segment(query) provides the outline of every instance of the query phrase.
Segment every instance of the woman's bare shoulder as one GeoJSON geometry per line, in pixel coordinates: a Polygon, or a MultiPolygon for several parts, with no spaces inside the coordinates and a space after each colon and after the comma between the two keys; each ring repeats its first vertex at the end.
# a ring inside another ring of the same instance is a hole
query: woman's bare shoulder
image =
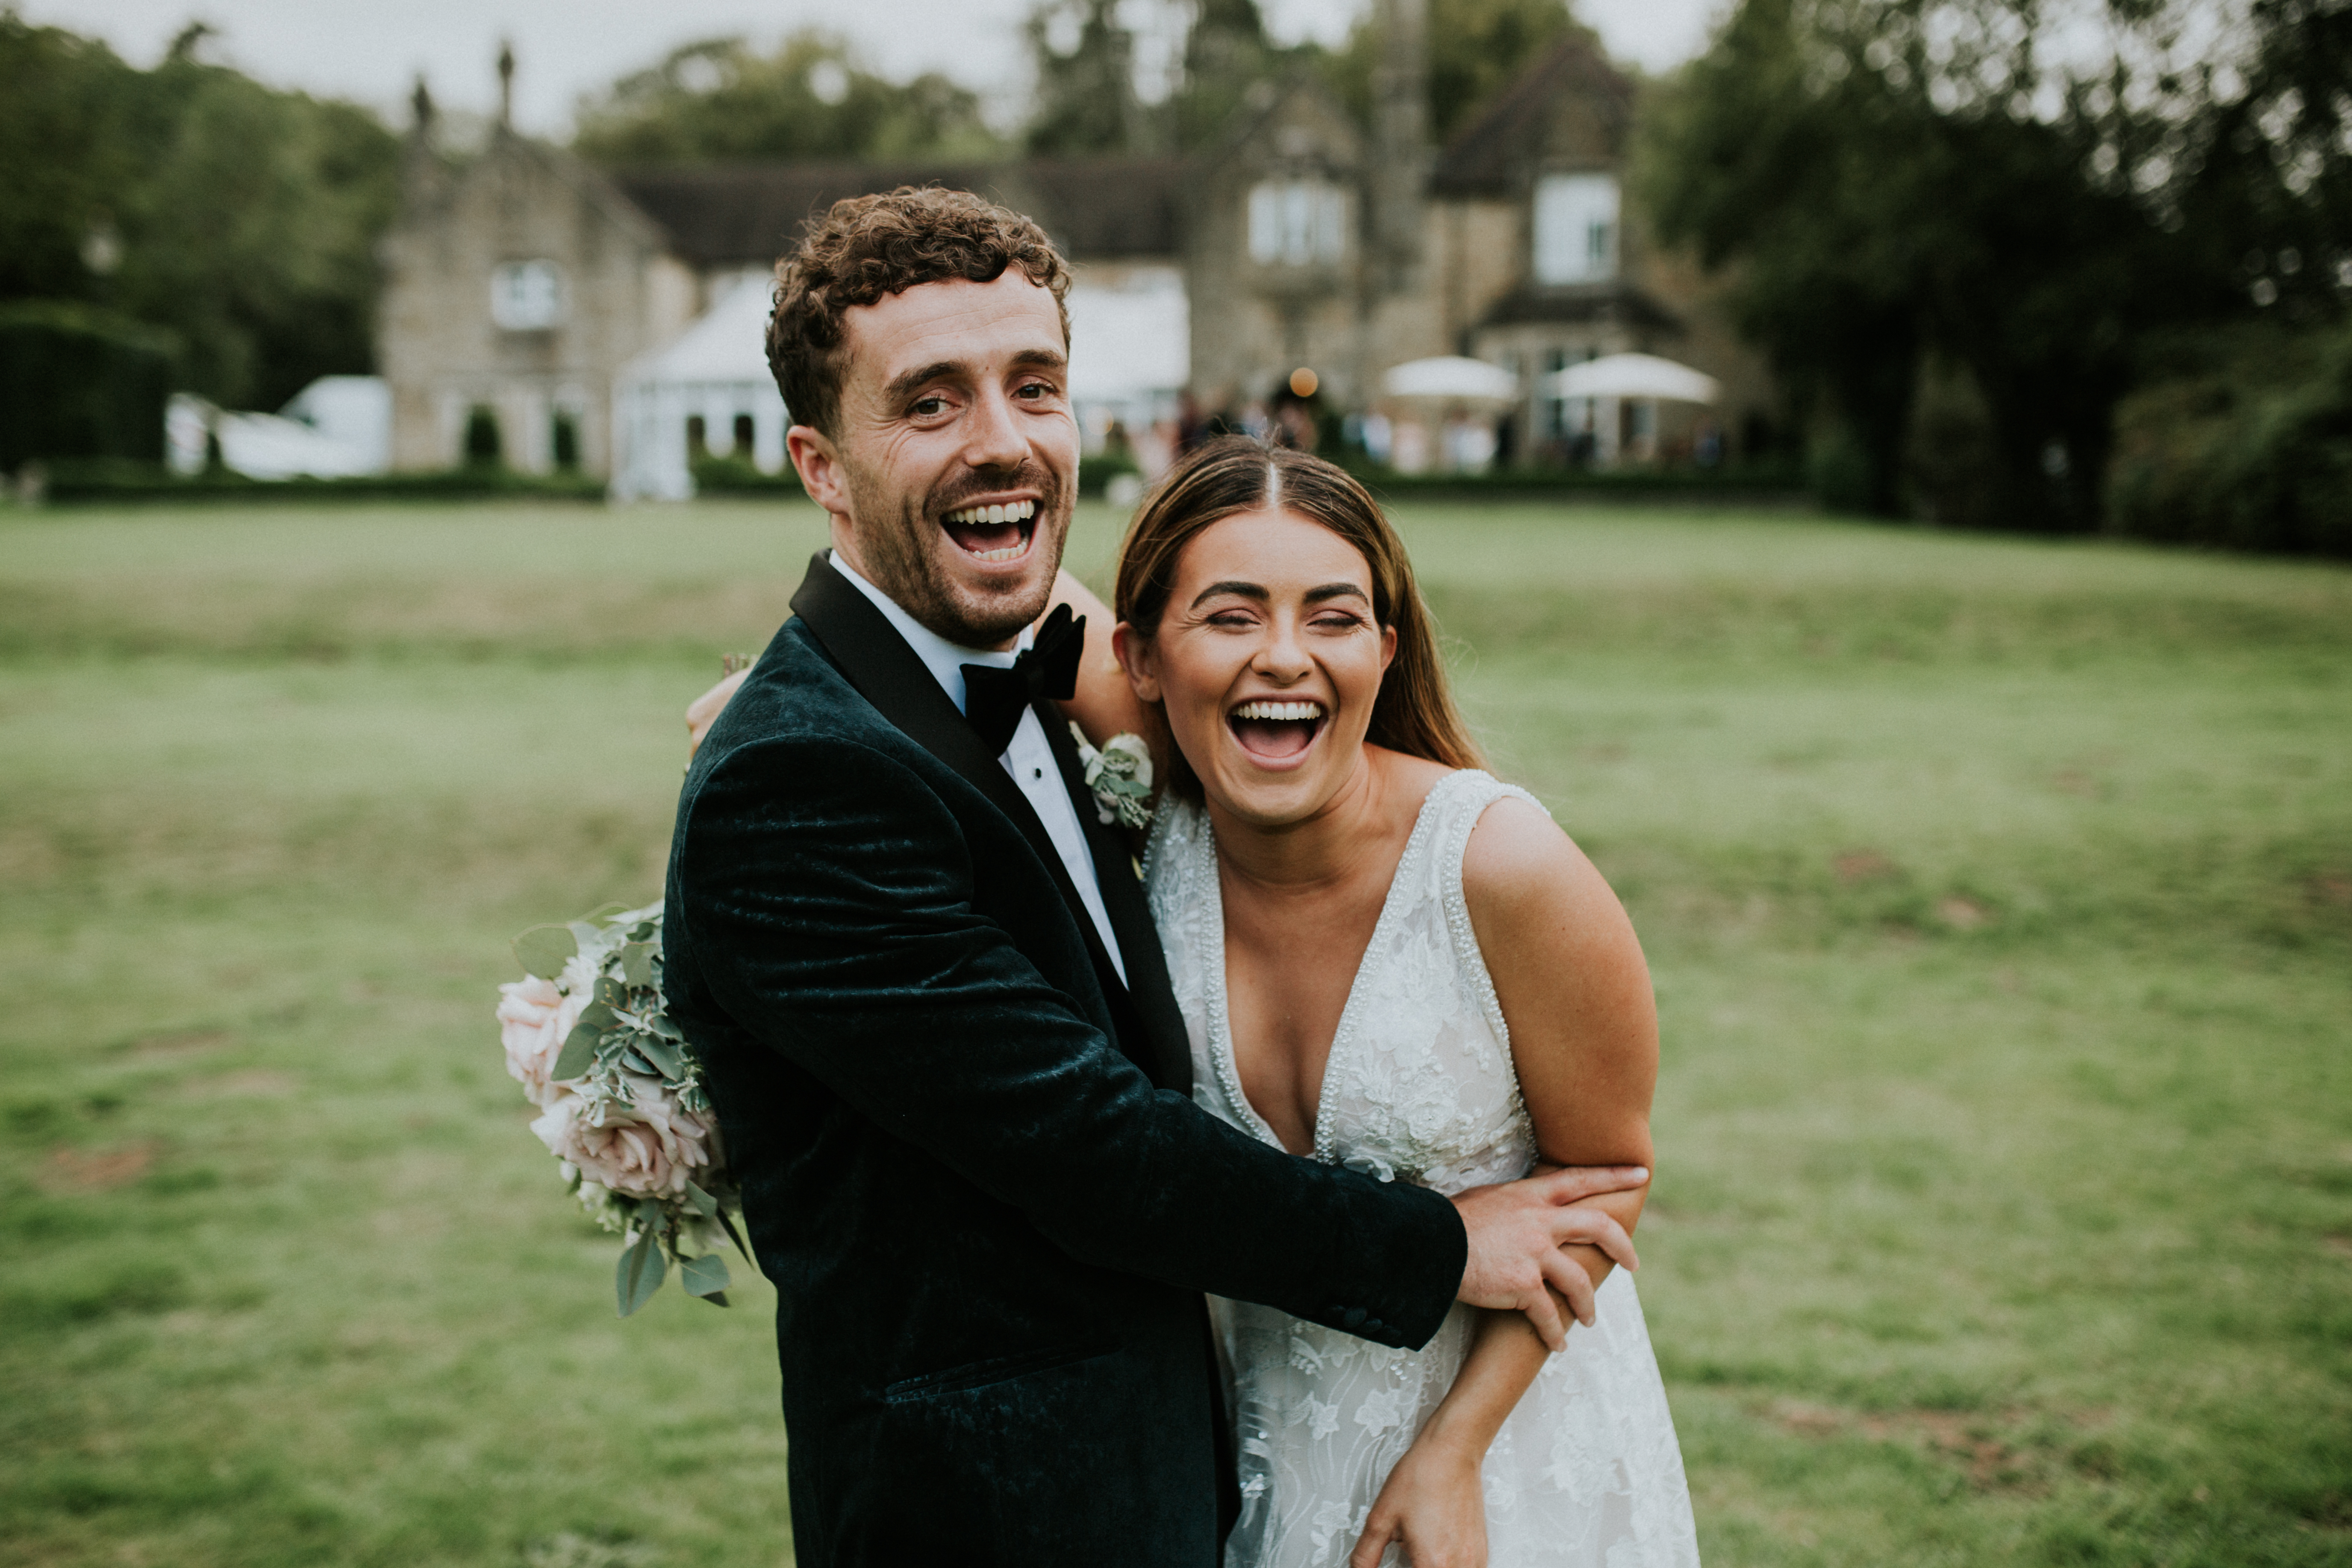
{"type": "Polygon", "coordinates": [[[1583,852],[1541,807],[1516,795],[1502,795],[1485,809],[1469,837],[1463,862],[1464,894],[1483,947],[1518,941],[1615,932],[1626,921],[1615,893],[1583,852]]]}

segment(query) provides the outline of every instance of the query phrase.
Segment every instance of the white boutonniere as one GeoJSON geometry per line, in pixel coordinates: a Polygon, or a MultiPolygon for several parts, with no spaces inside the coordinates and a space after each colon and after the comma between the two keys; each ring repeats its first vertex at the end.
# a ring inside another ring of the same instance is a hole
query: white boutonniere
{"type": "Polygon", "coordinates": [[[1150,800],[1155,773],[1145,741],[1132,732],[1122,732],[1108,739],[1099,750],[1092,746],[1076,722],[1069,726],[1084,771],[1084,781],[1097,803],[1098,820],[1105,825],[1116,824],[1132,828],[1149,827],[1153,811],[1150,800]]]}

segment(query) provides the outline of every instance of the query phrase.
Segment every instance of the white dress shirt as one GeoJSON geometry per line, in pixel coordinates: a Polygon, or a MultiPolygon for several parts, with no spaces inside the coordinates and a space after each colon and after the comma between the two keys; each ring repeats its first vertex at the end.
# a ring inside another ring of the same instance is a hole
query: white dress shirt
{"type": "MultiPolygon", "coordinates": [[[[1000,761],[1045,826],[1123,984],[1126,979],[1122,954],[1107,915],[1086,837],[1034,709],[1024,712],[1011,742],[1000,761]]],[[[971,663],[1011,668],[1019,652],[1029,647],[1034,631],[1024,627],[1013,649],[1001,652],[969,648],[952,644],[923,626],[835,552],[830,553],[831,565],[876,605],[936,679],[960,713],[966,709],[966,689],[961,666],[971,663]]]]}

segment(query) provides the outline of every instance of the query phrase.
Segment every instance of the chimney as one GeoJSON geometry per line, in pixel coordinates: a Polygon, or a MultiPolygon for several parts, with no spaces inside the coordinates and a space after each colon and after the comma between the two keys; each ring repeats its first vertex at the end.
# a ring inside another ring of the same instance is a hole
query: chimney
{"type": "Polygon", "coordinates": [[[1422,257],[1426,184],[1433,156],[1428,142],[1427,107],[1426,0],[1375,0],[1381,54],[1373,80],[1375,110],[1371,240],[1384,289],[1398,292],[1411,287],[1422,257]]]}
{"type": "Polygon", "coordinates": [[[499,125],[501,130],[511,130],[512,89],[515,68],[515,59],[510,39],[502,41],[497,65],[500,84],[500,100],[499,115],[499,125]]]}

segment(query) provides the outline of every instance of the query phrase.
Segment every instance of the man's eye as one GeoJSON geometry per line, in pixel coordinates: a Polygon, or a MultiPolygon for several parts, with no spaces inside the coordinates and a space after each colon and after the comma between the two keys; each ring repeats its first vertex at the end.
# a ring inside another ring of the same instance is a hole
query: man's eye
{"type": "Polygon", "coordinates": [[[943,412],[946,406],[944,398],[932,395],[918,400],[909,409],[909,414],[916,417],[932,417],[943,412]]]}
{"type": "Polygon", "coordinates": [[[1016,395],[1032,400],[1049,398],[1055,395],[1055,389],[1051,384],[1034,382],[1025,384],[1019,389],[1016,395]]]}

